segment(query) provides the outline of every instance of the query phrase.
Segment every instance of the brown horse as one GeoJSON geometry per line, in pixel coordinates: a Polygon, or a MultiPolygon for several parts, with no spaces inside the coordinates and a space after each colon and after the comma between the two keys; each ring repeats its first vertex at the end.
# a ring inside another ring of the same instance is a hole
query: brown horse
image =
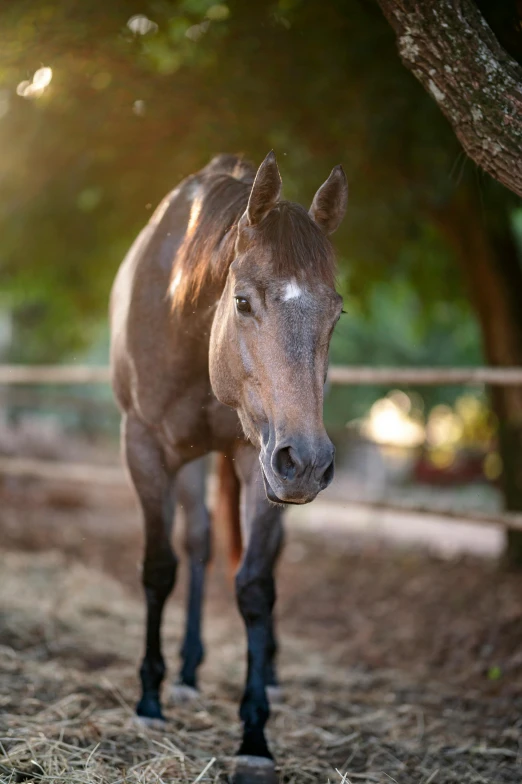
{"type": "Polygon", "coordinates": [[[246,626],[248,647],[248,674],[240,711],[244,730],[239,754],[257,758],[262,768],[269,768],[271,756],[263,732],[269,713],[266,687],[276,684],[274,660],[276,646],[272,618],[275,595],[273,569],[281,547],[283,505],[308,503],[332,481],[334,450],[323,426],[322,409],[330,338],[343,304],[334,287],[335,259],[328,235],[338,227],[347,206],[347,182],[341,166],[336,167],[316,194],[309,212],[296,204],[280,200],[281,180],[274,153],[270,152],[256,172],[236,156],[219,156],[203,169],[185,180],[162,202],[134,244],[119,271],[111,294],[111,362],[114,392],[122,410],[122,439],[128,469],[142,508],[145,525],[143,580],[147,605],[146,648],[141,670],[142,694],[136,713],[145,720],[162,720],[159,691],[165,673],[160,634],[163,606],[175,583],[177,560],[170,542],[175,501],[184,506],[187,524],[186,545],[190,562],[189,600],[179,685],[187,689],[197,689],[196,673],[203,656],[200,622],[205,570],[209,557],[209,516],[204,504],[201,461],[191,462],[212,451],[222,453],[221,475],[229,517],[239,520],[239,496],[234,487],[240,487],[242,558],[236,577],[237,602],[246,626]]]}

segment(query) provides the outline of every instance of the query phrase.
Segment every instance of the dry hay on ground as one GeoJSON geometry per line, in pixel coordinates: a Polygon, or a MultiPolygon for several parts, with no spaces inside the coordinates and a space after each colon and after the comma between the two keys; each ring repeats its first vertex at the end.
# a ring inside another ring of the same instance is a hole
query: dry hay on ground
{"type": "MultiPolygon", "coordinates": [[[[522,772],[522,575],[501,573],[494,564],[472,559],[446,562],[423,554],[393,551],[338,536],[311,537],[292,529],[279,577],[278,612],[282,646],[280,669],[287,700],[273,712],[267,733],[281,770],[281,782],[341,784],[340,770],[349,781],[382,784],[521,784],[522,772]]],[[[144,611],[136,568],[141,555],[141,533],[137,514],[128,497],[97,490],[84,499],[45,490],[41,485],[21,486],[15,493],[1,488],[0,540],[5,548],[0,557],[0,784],[21,779],[67,784],[182,783],[225,781],[228,763],[241,737],[237,713],[244,676],[244,632],[219,558],[210,573],[205,629],[207,660],[202,671],[202,699],[194,705],[167,708],[168,724],[164,731],[142,730],[134,724],[133,707],[137,694],[137,664],[142,645],[144,611]]],[[[185,577],[181,573],[176,595],[168,605],[165,652],[172,673],[177,666],[185,577]]]]}
{"type": "MultiPolygon", "coordinates": [[[[207,632],[208,661],[204,668],[202,700],[189,706],[168,707],[168,726],[162,731],[138,729],[134,723],[133,704],[136,698],[136,659],[141,647],[143,608],[139,599],[111,577],[54,552],[35,554],[7,552],[1,553],[0,690],[0,733],[3,751],[0,761],[0,782],[28,780],[73,784],[130,784],[158,782],[226,781],[226,771],[239,739],[237,708],[243,676],[244,645],[241,626],[232,608],[225,612],[216,598],[212,599],[207,632]]],[[[291,635],[283,632],[282,672],[287,701],[275,709],[269,727],[269,737],[280,767],[282,782],[342,782],[336,769],[349,777],[345,781],[409,784],[519,783],[522,777],[522,701],[517,691],[487,683],[482,691],[477,682],[464,688],[398,669],[343,666],[341,646],[322,634],[313,613],[307,628],[305,607],[294,618],[291,635]]],[[[169,662],[175,662],[182,616],[178,603],[170,603],[166,627],[166,651],[169,662]]]]}

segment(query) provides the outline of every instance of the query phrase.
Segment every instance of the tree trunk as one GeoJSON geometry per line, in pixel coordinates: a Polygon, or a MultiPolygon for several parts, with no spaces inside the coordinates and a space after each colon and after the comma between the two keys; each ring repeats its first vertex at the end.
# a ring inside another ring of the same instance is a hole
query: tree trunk
{"type": "Polygon", "coordinates": [[[522,197],[522,68],[502,47],[472,0],[377,0],[397,35],[399,53],[405,66],[414,74],[433,97],[451,124],[466,153],[481,167],[515,193],[522,197]]]}
{"type": "MultiPolygon", "coordinates": [[[[506,216],[503,225],[489,230],[480,219],[480,204],[469,188],[462,188],[456,202],[437,216],[442,228],[456,252],[481,326],[484,352],[488,363],[494,366],[522,366],[522,309],[520,305],[522,294],[522,268],[518,260],[516,244],[506,216]]],[[[506,508],[511,511],[522,511],[522,387],[493,387],[490,391],[492,406],[498,419],[499,449],[503,464],[501,479],[506,508]]],[[[522,532],[508,531],[507,536],[506,558],[508,562],[518,567],[522,566],[522,532]]]]}

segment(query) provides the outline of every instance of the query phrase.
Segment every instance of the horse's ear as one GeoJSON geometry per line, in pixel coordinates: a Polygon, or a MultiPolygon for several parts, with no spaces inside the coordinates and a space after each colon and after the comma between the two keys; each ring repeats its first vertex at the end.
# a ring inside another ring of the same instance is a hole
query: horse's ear
{"type": "Polygon", "coordinates": [[[344,216],[346,209],[348,197],[348,186],[346,176],[341,165],[337,165],[332,171],[329,177],[326,181],[318,190],[314,197],[309,213],[310,217],[316,222],[325,234],[331,234],[338,228],[344,216]]]}
{"type": "Polygon", "coordinates": [[[268,213],[277,203],[280,197],[282,185],[281,177],[279,172],[275,155],[272,149],[267,155],[258,170],[251,191],[246,212],[247,221],[249,225],[253,226],[259,224],[268,213]]]}

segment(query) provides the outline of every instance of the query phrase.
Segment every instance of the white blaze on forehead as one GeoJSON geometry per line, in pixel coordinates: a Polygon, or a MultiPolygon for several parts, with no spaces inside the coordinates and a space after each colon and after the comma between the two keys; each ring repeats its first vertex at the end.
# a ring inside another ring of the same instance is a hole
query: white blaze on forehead
{"type": "Polygon", "coordinates": [[[283,296],[283,301],[286,301],[300,297],[303,293],[303,290],[300,288],[295,279],[292,279],[286,283],[283,296]]]}

